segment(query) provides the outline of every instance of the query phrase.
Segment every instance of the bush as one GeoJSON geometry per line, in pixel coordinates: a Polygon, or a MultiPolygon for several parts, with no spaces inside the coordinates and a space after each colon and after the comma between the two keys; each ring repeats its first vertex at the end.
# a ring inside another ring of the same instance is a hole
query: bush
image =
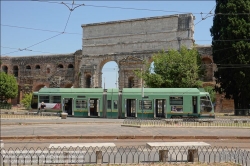
{"type": "Polygon", "coordinates": [[[21,102],[24,106],[26,109],[30,109],[31,107],[32,93],[29,93],[25,94],[22,100],[21,101],[21,102]]]}

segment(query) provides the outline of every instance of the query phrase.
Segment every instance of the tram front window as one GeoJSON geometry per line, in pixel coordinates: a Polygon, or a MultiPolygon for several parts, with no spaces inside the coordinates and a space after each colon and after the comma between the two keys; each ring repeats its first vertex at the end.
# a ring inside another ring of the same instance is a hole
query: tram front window
{"type": "Polygon", "coordinates": [[[201,113],[208,113],[212,111],[212,104],[209,97],[207,96],[201,96],[200,99],[200,103],[201,113]]]}

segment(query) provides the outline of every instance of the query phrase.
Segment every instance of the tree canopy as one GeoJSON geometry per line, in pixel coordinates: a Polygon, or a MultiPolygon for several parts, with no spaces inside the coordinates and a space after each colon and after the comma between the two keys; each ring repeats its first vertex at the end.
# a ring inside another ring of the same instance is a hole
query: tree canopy
{"type": "Polygon", "coordinates": [[[201,87],[202,83],[199,79],[199,74],[201,70],[199,63],[200,56],[197,50],[193,49],[190,50],[185,47],[181,47],[180,51],[172,49],[168,50],[168,52],[162,51],[158,53],[153,55],[152,60],[153,58],[153,67],[151,67],[149,63],[146,63],[146,70],[142,71],[137,71],[136,74],[140,77],[142,77],[145,82],[146,86],[153,88],[197,88],[201,87]]]}
{"type": "Polygon", "coordinates": [[[210,94],[210,98],[213,104],[214,102],[215,104],[216,98],[216,93],[213,86],[207,86],[203,88],[205,89],[204,90],[210,94]]]}
{"type": "Polygon", "coordinates": [[[216,0],[216,4],[215,15],[213,19],[213,25],[210,30],[213,39],[212,43],[213,53],[213,59],[218,69],[214,75],[216,79],[216,91],[225,94],[225,98],[230,99],[234,99],[235,114],[237,115],[240,111],[245,110],[246,113],[250,102],[250,39],[250,14],[249,16],[250,8],[250,0],[216,0]]]}
{"type": "Polygon", "coordinates": [[[0,72],[0,98],[3,100],[7,100],[11,98],[15,98],[18,94],[18,85],[16,80],[14,76],[13,75],[9,75],[4,72],[0,72]]]}

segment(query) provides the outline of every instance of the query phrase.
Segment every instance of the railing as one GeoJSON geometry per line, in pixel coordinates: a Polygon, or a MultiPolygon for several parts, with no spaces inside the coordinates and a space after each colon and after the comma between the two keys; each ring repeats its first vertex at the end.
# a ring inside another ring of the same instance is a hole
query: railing
{"type": "Polygon", "coordinates": [[[59,113],[49,112],[43,112],[39,113],[35,112],[19,111],[5,111],[1,110],[0,113],[0,118],[3,119],[14,119],[16,118],[21,119],[25,119],[42,118],[59,118],[60,114],[59,113]]]}
{"type": "Polygon", "coordinates": [[[13,106],[9,103],[0,103],[0,109],[11,109],[12,107],[13,106]]]}
{"type": "Polygon", "coordinates": [[[125,120],[124,118],[123,125],[126,126],[142,126],[140,127],[146,126],[165,127],[241,127],[239,128],[245,127],[250,128],[250,119],[142,119],[130,118],[126,118],[125,120]]]}
{"type": "MultiPolygon", "coordinates": [[[[0,161],[1,161],[0,165],[35,165],[42,164],[40,165],[53,164],[94,164],[98,163],[131,164],[140,163],[145,164],[156,163],[187,163],[191,147],[167,147],[167,153],[163,156],[161,156],[161,151],[166,149],[166,147],[160,147],[149,149],[145,146],[134,146],[130,147],[106,147],[98,148],[94,147],[72,148],[41,148],[33,149],[35,148],[25,149],[0,149],[1,151],[0,161]],[[162,161],[161,158],[163,157],[167,160],[162,161]],[[97,151],[101,152],[103,153],[94,153],[97,151]],[[101,154],[101,156],[97,155],[101,154]]],[[[212,163],[231,162],[246,166],[250,166],[250,151],[242,149],[235,148],[219,147],[210,147],[194,147],[198,153],[196,154],[197,162],[202,163],[212,163]]]]}

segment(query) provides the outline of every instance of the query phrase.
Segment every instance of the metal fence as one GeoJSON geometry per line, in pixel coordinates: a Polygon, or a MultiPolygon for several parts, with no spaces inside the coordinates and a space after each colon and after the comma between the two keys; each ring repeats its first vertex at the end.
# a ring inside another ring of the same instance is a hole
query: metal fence
{"type": "Polygon", "coordinates": [[[140,127],[147,126],[166,127],[229,127],[250,128],[250,119],[144,119],[130,118],[126,118],[125,120],[124,118],[123,125],[126,126],[142,126],[140,127]]]}
{"type": "Polygon", "coordinates": [[[189,162],[210,163],[233,162],[245,166],[250,166],[250,151],[240,149],[236,148],[216,147],[184,147],[180,146],[176,147],[161,147],[149,148],[146,146],[140,146],[134,147],[83,147],[57,148],[53,148],[21,149],[1,149],[1,166],[10,165],[40,165],[63,164],[103,164],[107,163],[114,164],[132,164],[141,163],[145,164],[156,163],[185,163],[189,162]]]}

